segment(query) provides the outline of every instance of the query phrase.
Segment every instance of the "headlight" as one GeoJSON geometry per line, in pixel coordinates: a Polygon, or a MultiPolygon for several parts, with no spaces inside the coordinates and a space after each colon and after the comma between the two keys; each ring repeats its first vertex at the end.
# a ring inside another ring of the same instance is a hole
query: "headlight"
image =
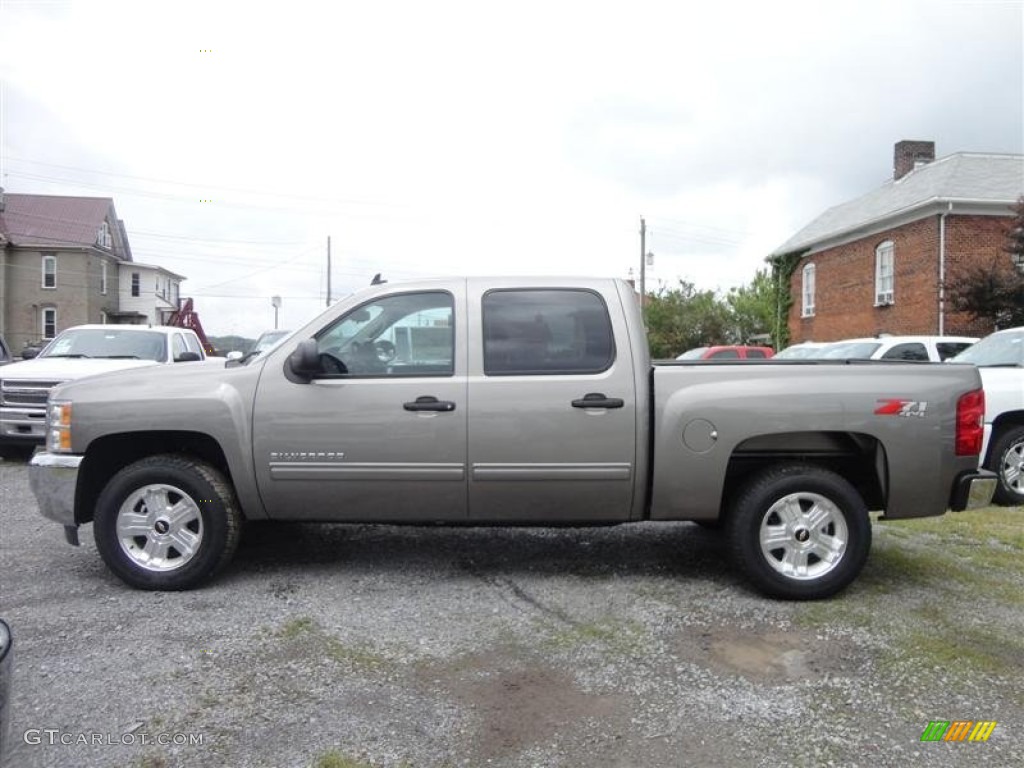
{"type": "Polygon", "coordinates": [[[71,435],[72,403],[51,401],[48,405],[47,416],[47,451],[54,453],[71,452],[71,435]]]}

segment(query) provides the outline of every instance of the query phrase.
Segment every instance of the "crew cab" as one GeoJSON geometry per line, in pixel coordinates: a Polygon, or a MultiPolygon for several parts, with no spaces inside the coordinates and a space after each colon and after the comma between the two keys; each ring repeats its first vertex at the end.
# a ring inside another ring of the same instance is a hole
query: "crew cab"
{"type": "Polygon", "coordinates": [[[853,581],[867,559],[872,533],[868,510],[883,510],[887,518],[922,517],[989,504],[996,478],[977,467],[984,408],[980,377],[972,366],[804,362],[672,362],[651,366],[641,314],[628,283],[613,279],[467,278],[372,286],[337,303],[277,346],[248,360],[165,371],[139,370],[65,384],[51,393],[46,451],[34,455],[28,472],[41,514],[63,525],[68,541],[78,543],[78,527],[90,522],[100,555],[117,577],[137,588],[169,590],[197,587],[230,561],[244,520],[475,525],[580,525],[689,520],[726,528],[738,563],[756,586],[769,595],[801,599],[829,596],[853,581]]]}
{"type": "Polygon", "coordinates": [[[74,326],[60,333],[34,358],[4,366],[0,372],[0,445],[31,446],[45,442],[46,401],[50,391],[59,384],[90,375],[156,364],[203,360],[206,356],[194,330],[173,327],[94,324],[74,326]]]}
{"type": "Polygon", "coordinates": [[[971,363],[979,368],[986,396],[985,430],[981,458],[981,465],[997,473],[999,480],[995,493],[995,502],[1004,505],[1024,505],[1024,326],[992,333],[948,362],[953,363],[971,363]]]}

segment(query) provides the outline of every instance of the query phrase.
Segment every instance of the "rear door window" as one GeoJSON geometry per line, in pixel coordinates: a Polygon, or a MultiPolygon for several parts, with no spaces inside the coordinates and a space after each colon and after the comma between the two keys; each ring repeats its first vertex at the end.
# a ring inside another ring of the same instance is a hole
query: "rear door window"
{"type": "Polygon", "coordinates": [[[485,375],[595,374],[607,370],[612,364],[615,354],[611,322],[603,299],[596,293],[586,290],[543,289],[539,290],[496,290],[483,295],[482,306],[485,375]]]}

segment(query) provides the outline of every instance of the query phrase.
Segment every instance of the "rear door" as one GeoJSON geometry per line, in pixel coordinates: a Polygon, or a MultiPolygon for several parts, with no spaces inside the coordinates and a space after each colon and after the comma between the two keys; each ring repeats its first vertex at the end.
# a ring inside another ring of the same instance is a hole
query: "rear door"
{"type": "Polygon", "coordinates": [[[484,281],[470,281],[468,291],[470,360],[469,487],[470,518],[475,520],[537,523],[615,521],[630,519],[637,455],[637,405],[632,361],[622,308],[610,282],[595,281],[589,286],[493,289],[484,281]]]}

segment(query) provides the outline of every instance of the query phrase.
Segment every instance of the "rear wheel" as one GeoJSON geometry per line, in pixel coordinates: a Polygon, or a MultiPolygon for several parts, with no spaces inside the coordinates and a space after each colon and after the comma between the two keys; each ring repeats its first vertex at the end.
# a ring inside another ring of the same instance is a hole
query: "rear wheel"
{"type": "Polygon", "coordinates": [[[93,523],[95,541],[103,560],[116,575],[132,587],[151,590],[181,590],[195,587],[209,578],[229,561],[237,546],[241,525],[241,517],[231,486],[219,471],[207,464],[184,456],[158,455],[141,460],[121,470],[109,481],[99,498],[93,523]]]}
{"type": "Polygon", "coordinates": [[[729,512],[729,530],[733,552],[738,564],[757,588],[769,596],[793,599],[819,599],[835,594],[854,580],[865,564],[871,541],[871,525],[866,506],[860,495],[848,481],[833,472],[810,465],[782,465],[765,470],[751,478],[736,498],[729,512]]]}
{"type": "Polygon", "coordinates": [[[1001,431],[996,438],[990,452],[987,468],[998,474],[997,488],[994,497],[995,503],[1006,506],[1024,505],[1024,426],[1014,426],[1001,431]]]}

